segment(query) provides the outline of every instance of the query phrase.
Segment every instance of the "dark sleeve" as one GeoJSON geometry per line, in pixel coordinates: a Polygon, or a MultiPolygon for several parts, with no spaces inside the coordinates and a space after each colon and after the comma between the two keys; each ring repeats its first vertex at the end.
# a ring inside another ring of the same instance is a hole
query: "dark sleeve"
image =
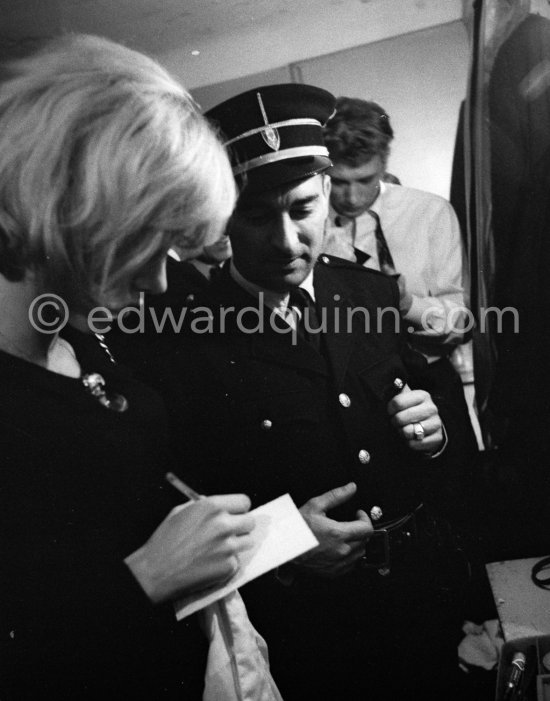
{"type": "MultiPolygon", "coordinates": [[[[0,695],[3,699],[40,698],[48,691],[54,699],[86,699],[131,696],[155,698],[163,686],[179,685],[183,689],[200,688],[204,671],[205,652],[203,637],[193,621],[178,627],[171,603],[154,607],[124,563],[124,558],[144,542],[145,532],[149,535],[150,524],[120,504],[119,486],[115,480],[110,501],[106,492],[91,483],[81,483],[75,491],[63,478],[62,459],[68,460],[67,451],[54,452],[20,430],[5,426],[0,429],[0,521],[2,566],[0,570],[1,611],[0,674],[0,695]],[[93,512],[101,510],[101,517],[94,521],[93,512]]],[[[200,692],[191,693],[184,698],[200,699],[200,692]]],[[[162,505],[158,512],[165,515],[169,510],[162,505]]],[[[79,470],[76,457],[70,468],[79,470]]]]}

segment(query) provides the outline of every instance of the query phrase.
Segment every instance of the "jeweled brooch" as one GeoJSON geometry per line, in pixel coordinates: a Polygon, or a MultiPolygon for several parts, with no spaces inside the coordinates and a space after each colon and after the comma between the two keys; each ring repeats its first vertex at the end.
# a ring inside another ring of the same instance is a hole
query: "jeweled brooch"
{"type": "Polygon", "coordinates": [[[85,388],[91,395],[97,399],[99,403],[111,410],[121,413],[127,410],[129,405],[127,399],[123,396],[116,393],[108,394],[105,389],[105,381],[102,375],[98,373],[89,373],[82,376],[82,382],[85,388]]]}

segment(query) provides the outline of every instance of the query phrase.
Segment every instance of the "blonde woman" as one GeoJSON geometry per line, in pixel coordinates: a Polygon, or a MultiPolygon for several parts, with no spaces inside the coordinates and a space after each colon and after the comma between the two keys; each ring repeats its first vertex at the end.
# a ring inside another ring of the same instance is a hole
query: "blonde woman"
{"type": "Polygon", "coordinates": [[[180,499],[162,477],[173,466],[166,452],[164,409],[154,393],[131,379],[114,363],[107,346],[89,330],[96,311],[114,313],[137,300],[139,293],[165,290],[165,258],[172,244],[192,253],[220,236],[234,204],[234,184],[224,151],[186,92],[154,60],[97,37],[75,35],[54,40],[39,54],[12,64],[0,91],[0,411],[1,650],[0,695],[3,699],[200,698],[204,670],[202,649],[190,626],[176,624],[171,600],[228,578],[238,567],[238,553],[248,547],[253,523],[246,495],[208,497],[184,509],[174,510],[180,499]],[[81,354],[57,332],[68,321],[85,332],[98,353],[81,354]]]}

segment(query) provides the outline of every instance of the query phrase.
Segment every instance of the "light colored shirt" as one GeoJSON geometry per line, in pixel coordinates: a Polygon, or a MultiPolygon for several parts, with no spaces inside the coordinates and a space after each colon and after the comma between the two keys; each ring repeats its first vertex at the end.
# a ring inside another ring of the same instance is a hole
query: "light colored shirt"
{"type": "MultiPolygon", "coordinates": [[[[243,289],[257,299],[263,298],[263,302],[266,306],[284,319],[292,328],[296,328],[299,316],[294,308],[289,308],[289,303],[290,293],[270,290],[251,282],[242,276],[231,258],[230,265],[230,275],[235,282],[243,289]]],[[[299,287],[303,288],[310,296],[315,303],[315,294],[313,284],[313,272],[312,270],[299,287]]]]}
{"type": "MultiPolygon", "coordinates": [[[[463,247],[457,217],[450,203],[440,196],[415,189],[382,182],[379,195],[370,209],[377,213],[397,271],[402,276],[407,291],[412,297],[412,304],[403,316],[411,333],[411,344],[432,361],[450,353],[456,345],[462,342],[466,303],[463,283],[465,266],[463,247]]],[[[348,219],[339,215],[332,208],[329,215],[324,251],[351,260],[356,260],[354,247],[371,256],[364,263],[365,267],[379,269],[375,235],[376,221],[367,211],[355,219],[348,219]]]]}

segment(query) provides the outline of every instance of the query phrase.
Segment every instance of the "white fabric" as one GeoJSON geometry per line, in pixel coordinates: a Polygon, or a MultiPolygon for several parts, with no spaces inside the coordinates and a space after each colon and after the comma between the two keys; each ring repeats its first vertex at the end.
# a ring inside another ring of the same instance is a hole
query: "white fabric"
{"type": "MultiPolygon", "coordinates": [[[[429,360],[448,354],[450,348],[464,340],[460,330],[463,316],[450,310],[464,307],[466,303],[464,289],[464,255],[458,220],[450,203],[438,195],[407,187],[382,182],[380,192],[370,209],[377,213],[395,265],[396,272],[404,276],[406,287],[412,296],[412,305],[404,317],[415,330],[413,337],[417,335],[419,348],[425,351],[429,345],[429,360]],[[427,309],[434,309],[429,316],[429,329],[423,328],[422,321],[427,319],[427,309]]],[[[379,269],[376,245],[374,219],[367,211],[352,221],[339,215],[331,208],[327,225],[325,252],[355,261],[354,247],[366,252],[371,257],[364,263],[365,267],[379,269]],[[337,227],[335,219],[342,225],[337,227]]]]}
{"type": "Polygon", "coordinates": [[[478,625],[469,621],[465,621],[462,629],[465,635],[458,647],[458,652],[459,660],[465,665],[481,667],[488,670],[495,668],[499,661],[501,649],[504,643],[498,620],[492,619],[478,625]]]}
{"type": "Polygon", "coordinates": [[[203,701],[283,701],[272,677],[269,668],[267,645],[252,625],[248,617],[244,603],[237,590],[217,602],[205,608],[201,613],[202,627],[210,642],[203,697],[203,701]]]}

